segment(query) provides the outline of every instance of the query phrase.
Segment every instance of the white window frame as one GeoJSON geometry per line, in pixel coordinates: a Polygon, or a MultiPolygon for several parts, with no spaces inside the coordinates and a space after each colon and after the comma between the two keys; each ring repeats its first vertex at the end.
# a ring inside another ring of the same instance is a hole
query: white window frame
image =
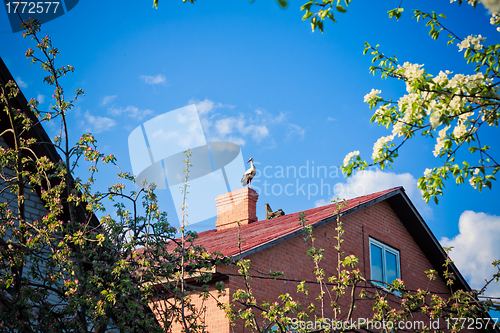
{"type": "Polygon", "coordinates": [[[396,255],[396,266],[397,264],[396,273],[396,278],[401,279],[400,264],[400,258],[399,251],[376,240],[369,237],[370,264],[370,275],[373,280],[372,272],[373,272],[371,244],[382,249],[382,273],[384,285],[379,282],[373,281],[371,282],[380,285],[382,285],[382,287],[386,287],[392,283],[392,281],[387,281],[387,275],[386,252],[396,255]]]}

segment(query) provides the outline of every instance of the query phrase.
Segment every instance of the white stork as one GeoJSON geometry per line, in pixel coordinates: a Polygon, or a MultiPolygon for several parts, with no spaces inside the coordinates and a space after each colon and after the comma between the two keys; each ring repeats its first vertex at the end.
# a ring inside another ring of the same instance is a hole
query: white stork
{"type": "Polygon", "coordinates": [[[254,177],[256,173],[256,169],[253,163],[253,158],[250,158],[247,163],[251,163],[251,167],[245,172],[241,180],[242,186],[244,187],[248,184],[250,189],[251,187],[251,182],[254,177]]]}

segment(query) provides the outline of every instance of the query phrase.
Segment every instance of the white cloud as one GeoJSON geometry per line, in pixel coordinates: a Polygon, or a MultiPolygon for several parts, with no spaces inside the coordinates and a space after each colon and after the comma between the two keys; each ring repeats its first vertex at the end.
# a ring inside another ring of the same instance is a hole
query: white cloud
{"type": "Polygon", "coordinates": [[[228,138],[227,136],[227,142],[231,142],[240,146],[244,146],[246,143],[246,141],[242,138],[233,136],[229,136],[228,138]]]}
{"type": "Polygon", "coordinates": [[[217,131],[217,133],[221,136],[225,136],[233,132],[233,127],[236,121],[234,118],[226,118],[218,120],[215,123],[215,127],[217,131]]]}
{"type": "Polygon", "coordinates": [[[145,83],[150,84],[156,84],[165,83],[166,81],[165,75],[159,74],[155,76],[141,75],[140,77],[145,83]]]}
{"type": "MultiPolygon", "coordinates": [[[[445,247],[454,247],[450,254],[452,260],[473,289],[479,289],[483,287],[485,283],[485,278],[489,280],[496,271],[492,265],[492,261],[500,259],[500,220],[500,216],[490,215],[483,213],[478,213],[471,211],[464,211],[459,219],[459,234],[452,239],[444,238],[440,241],[441,245],[445,247]]],[[[500,297],[500,283],[492,282],[485,293],[487,296],[496,297],[500,297]]]]}
{"type": "Polygon", "coordinates": [[[269,135],[269,129],[264,125],[257,126],[253,125],[252,125],[248,127],[251,131],[253,139],[259,142],[263,139],[269,135]]]}
{"type": "Polygon", "coordinates": [[[201,101],[191,99],[188,103],[196,105],[204,131],[207,137],[208,141],[223,141],[236,143],[241,146],[251,139],[259,143],[265,139],[267,147],[272,148],[277,145],[271,135],[279,131],[271,133],[271,129],[276,128],[287,133],[281,133],[280,137],[289,139],[298,137],[303,138],[305,130],[297,125],[287,122],[285,112],[280,112],[277,116],[261,109],[256,109],[253,114],[246,114],[240,113],[236,116],[228,116],[221,113],[212,112],[218,108],[234,108],[235,106],[216,103],[208,99],[201,101]],[[282,124],[279,126],[273,126],[277,124],[282,124]]]}
{"type": "Polygon", "coordinates": [[[201,116],[205,115],[214,110],[218,108],[233,108],[236,106],[232,105],[225,105],[219,102],[220,103],[215,103],[212,101],[208,99],[201,101],[194,99],[190,99],[188,103],[189,104],[195,104],[197,110],[200,116],[201,116]]]}
{"type": "Polygon", "coordinates": [[[37,98],[36,98],[39,103],[42,104],[43,104],[45,100],[45,96],[39,93],[38,92],[37,98]]]}
{"type": "Polygon", "coordinates": [[[130,105],[125,108],[117,108],[113,106],[113,107],[108,108],[108,113],[109,113],[116,116],[120,116],[123,114],[136,119],[141,120],[147,116],[153,115],[154,111],[149,109],[139,109],[138,107],[130,105]]]}
{"type": "Polygon", "coordinates": [[[379,170],[363,170],[355,173],[344,182],[336,183],[333,188],[334,192],[333,196],[327,200],[322,199],[315,202],[316,207],[328,204],[334,199],[339,198],[349,199],[388,189],[394,187],[403,186],[406,193],[418,210],[424,217],[428,218],[432,217],[432,210],[420,196],[420,192],[417,187],[417,181],[411,174],[407,173],[398,174],[391,172],[386,172],[379,170]]]}
{"type": "Polygon", "coordinates": [[[298,137],[298,138],[303,139],[305,135],[305,130],[301,127],[295,124],[291,124],[291,122],[288,126],[289,129],[287,133],[287,139],[290,140],[290,139],[298,137]]]}
{"type": "MultiPolygon", "coordinates": [[[[168,128],[163,124],[165,123],[156,118],[157,122],[155,130],[150,136],[150,145],[153,140],[156,142],[168,142],[170,147],[196,147],[206,143],[205,137],[196,113],[194,113],[177,114],[174,121],[168,124],[168,128]]],[[[182,152],[182,149],[177,150],[182,152]]]]}
{"type": "MultiPolygon", "coordinates": [[[[231,140],[232,143],[238,136],[249,136],[257,142],[259,142],[269,136],[269,130],[267,126],[263,124],[258,124],[256,119],[247,118],[244,114],[241,114],[237,117],[228,117],[216,120],[212,123],[205,121],[204,124],[213,128],[209,135],[212,139],[212,141],[220,140],[221,141],[231,140]]],[[[244,140],[240,137],[239,143],[244,142],[244,140]]]]}
{"type": "Polygon", "coordinates": [[[16,77],[16,79],[15,79],[18,86],[22,88],[27,88],[28,86],[29,85],[20,78],[21,77],[16,77]]]}
{"type": "Polygon", "coordinates": [[[94,116],[89,113],[87,110],[84,116],[86,121],[82,124],[86,127],[85,131],[91,132],[95,134],[105,131],[109,130],[115,126],[116,124],[115,120],[112,119],[107,117],[94,116]]]}
{"type": "Polygon", "coordinates": [[[337,119],[332,117],[328,117],[327,120],[328,121],[337,121],[337,119]]]}
{"type": "MultiPolygon", "coordinates": [[[[278,116],[274,117],[271,117],[270,121],[273,123],[281,123],[286,121],[286,114],[284,112],[280,112],[278,116]]],[[[260,114],[262,113],[257,113],[260,114]]],[[[258,109],[257,111],[259,111],[258,109]]]]}
{"type": "Polygon", "coordinates": [[[101,105],[104,106],[112,102],[116,99],[117,95],[108,95],[101,98],[101,105]]]}
{"type": "MultiPolygon", "coordinates": [[[[204,101],[200,101],[196,103],[195,103],[197,111],[201,115],[205,114],[211,111],[214,107],[214,102],[210,100],[206,99],[204,101]]],[[[192,100],[190,100],[190,105],[192,102],[192,100]]]]}

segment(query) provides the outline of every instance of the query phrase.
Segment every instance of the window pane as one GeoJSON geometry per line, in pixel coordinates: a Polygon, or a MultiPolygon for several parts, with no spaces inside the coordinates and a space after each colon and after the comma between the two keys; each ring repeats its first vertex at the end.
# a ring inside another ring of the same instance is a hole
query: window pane
{"type": "Polygon", "coordinates": [[[397,275],[397,256],[394,254],[390,252],[386,251],[386,270],[387,278],[386,282],[388,283],[392,283],[398,276],[397,275]]]}
{"type": "Polygon", "coordinates": [[[372,280],[383,281],[382,259],[382,249],[378,247],[373,244],[370,244],[371,264],[371,278],[372,280]]]}

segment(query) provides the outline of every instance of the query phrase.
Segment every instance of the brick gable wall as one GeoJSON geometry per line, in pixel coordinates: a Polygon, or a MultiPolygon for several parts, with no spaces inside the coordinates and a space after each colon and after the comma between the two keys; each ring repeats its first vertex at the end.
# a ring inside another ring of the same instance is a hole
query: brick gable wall
{"type": "MultiPolygon", "coordinates": [[[[345,233],[342,248],[346,256],[353,254],[360,260],[358,265],[365,278],[370,278],[370,265],[369,238],[371,237],[400,251],[401,278],[410,290],[424,289],[428,286],[429,290],[444,295],[449,295],[448,289],[442,280],[429,282],[424,271],[433,268],[418,246],[390,207],[387,202],[380,202],[342,218],[345,233]]],[[[252,263],[252,275],[265,277],[265,274],[272,270],[283,271],[288,280],[301,280],[315,281],[312,262],[306,255],[307,248],[303,236],[299,236],[248,256],[252,263]]],[[[265,301],[273,301],[278,300],[278,296],[283,293],[288,293],[305,307],[313,302],[317,307],[317,315],[320,311],[319,303],[313,299],[319,294],[319,289],[316,283],[309,283],[309,297],[295,291],[299,282],[289,281],[275,281],[267,279],[253,278],[250,283],[259,304],[265,301]]],[[[316,247],[325,249],[324,258],[320,266],[325,269],[326,277],[336,275],[337,257],[335,247],[336,223],[330,223],[314,230],[315,243],[316,247]]],[[[371,318],[373,313],[371,300],[361,300],[356,302],[354,318],[371,318]]],[[[240,288],[244,288],[243,279],[239,277],[231,276],[227,286],[231,294],[240,288]]],[[[346,317],[349,299],[346,295],[340,302],[344,310],[340,317],[346,317]]],[[[218,271],[233,275],[238,273],[233,267],[219,267],[218,271]]],[[[334,315],[328,306],[329,300],[327,296],[325,316],[332,319],[334,315]]],[[[239,321],[234,328],[234,332],[248,332],[239,321]]],[[[395,305],[396,296],[392,295],[389,298],[390,305],[395,305]]],[[[372,287],[367,287],[369,295],[376,290],[372,287]]],[[[313,313],[310,318],[315,318],[313,313]]]]}

